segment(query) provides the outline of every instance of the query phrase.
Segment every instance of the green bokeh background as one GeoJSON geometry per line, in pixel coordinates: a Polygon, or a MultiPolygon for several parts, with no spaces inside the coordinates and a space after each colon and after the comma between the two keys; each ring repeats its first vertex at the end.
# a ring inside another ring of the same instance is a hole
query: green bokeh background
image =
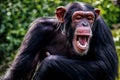
{"type": "MultiPolygon", "coordinates": [[[[115,5],[111,0],[1,0],[0,3],[0,76],[4,75],[4,74],[6,70],[12,62],[22,41],[23,38],[29,27],[30,23],[34,20],[39,17],[53,17],[55,14],[55,9],[59,6],[63,6],[69,3],[69,2],[78,1],[86,2],[101,10],[101,15],[105,20],[105,21],[111,29],[111,31],[114,37],[115,45],[116,43],[116,48],[118,55],[119,58],[120,56],[120,6],[115,5]]],[[[120,68],[120,63],[119,66],[120,68]]],[[[120,76],[120,71],[119,74],[120,76]]],[[[120,79],[116,79],[119,80],[120,80],[120,79]]]]}

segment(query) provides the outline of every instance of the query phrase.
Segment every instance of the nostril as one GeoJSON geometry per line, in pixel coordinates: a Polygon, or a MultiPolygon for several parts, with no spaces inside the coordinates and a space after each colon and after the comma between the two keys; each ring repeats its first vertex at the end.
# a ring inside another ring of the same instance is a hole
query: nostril
{"type": "Polygon", "coordinates": [[[84,22],[81,24],[84,26],[88,26],[88,23],[84,22]]]}

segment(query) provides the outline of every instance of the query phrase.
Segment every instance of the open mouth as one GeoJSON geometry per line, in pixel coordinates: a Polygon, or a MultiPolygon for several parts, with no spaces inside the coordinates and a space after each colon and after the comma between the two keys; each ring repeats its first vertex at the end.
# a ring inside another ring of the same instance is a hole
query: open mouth
{"type": "Polygon", "coordinates": [[[85,29],[87,28],[83,29],[77,29],[75,32],[73,40],[73,46],[76,52],[79,53],[87,53],[89,46],[90,38],[92,37],[92,33],[90,29],[85,29]]]}
{"type": "Polygon", "coordinates": [[[77,44],[76,42],[78,48],[82,49],[86,49],[88,46],[88,44],[90,36],[88,35],[76,35],[76,40],[77,44]]]}

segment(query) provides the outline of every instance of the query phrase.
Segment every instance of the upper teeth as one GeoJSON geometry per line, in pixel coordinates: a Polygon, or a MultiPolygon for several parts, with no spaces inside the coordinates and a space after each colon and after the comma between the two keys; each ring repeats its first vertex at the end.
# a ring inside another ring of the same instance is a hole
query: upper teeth
{"type": "Polygon", "coordinates": [[[81,45],[79,41],[77,41],[77,45],[84,48],[87,47],[87,43],[86,41],[85,45],[81,45]]]}

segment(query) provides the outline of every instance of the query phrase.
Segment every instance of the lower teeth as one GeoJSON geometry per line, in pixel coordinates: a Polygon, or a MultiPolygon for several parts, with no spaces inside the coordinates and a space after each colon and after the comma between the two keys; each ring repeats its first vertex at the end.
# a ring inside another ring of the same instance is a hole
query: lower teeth
{"type": "Polygon", "coordinates": [[[83,45],[80,44],[79,41],[77,41],[77,45],[84,48],[87,47],[87,42],[83,45]]]}

